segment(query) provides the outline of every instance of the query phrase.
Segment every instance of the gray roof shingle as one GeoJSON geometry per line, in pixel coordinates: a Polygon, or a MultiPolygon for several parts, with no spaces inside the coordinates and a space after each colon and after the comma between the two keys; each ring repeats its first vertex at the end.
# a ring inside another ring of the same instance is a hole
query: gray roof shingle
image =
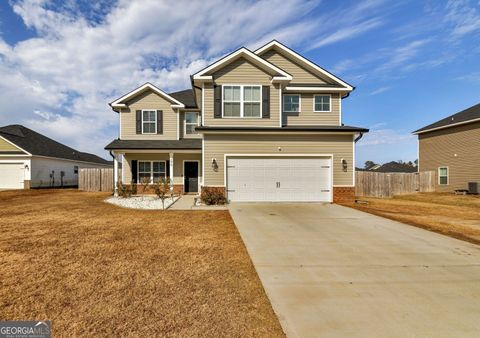
{"type": "Polygon", "coordinates": [[[179,149],[187,150],[202,149],[202,139],[192,139],[170,140],[123,140],[115,139],[109,144],[104,148],[108,150],[123,149],[179,149]]]}
{"type": "Polygon", "coordinates": [[[197,108],[195,101],[194,93],[192,89],[188,89],[184,90],[171,93],[168,94],[184,104],[186,109],[187,108],[197,108]]]}
{"type": "Polygon", "coordinates": [[[0,135],[9,141],[33,155],[43,156],[88,162],[103,164],[110,164],[110,162],[96,155],[79,151],[51,139],[47,137],[21,125],[7,125],[9,126],[0,127],[0,135]]]}
{"type": "Polygon", "coordinates": [[[412,133],[419,133],[428,130],[436,128],[447,127],[450,125],[469,121],[471,120],[480,119],[480,103],[464,110],[433,123],[415,131],[412,133]]]}

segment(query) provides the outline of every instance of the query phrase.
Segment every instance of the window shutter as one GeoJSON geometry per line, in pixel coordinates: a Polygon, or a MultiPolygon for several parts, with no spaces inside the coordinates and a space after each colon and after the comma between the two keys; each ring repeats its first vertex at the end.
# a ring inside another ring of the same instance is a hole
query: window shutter
{"type": "Polygon", "coordinates": [[[142,132],[142,124],[141,126],[142,120],[142,116],[141,118],[142,111],[140,110],[136,110],[136,134],[141,134],[142,132]]]}
{"type": "Polygon", "coordinates": [[[168,160],[166,160],[166,177],[169,178],[170,178],[170,161],[168,160]]]}
{"type": "Polygon", "coordinates": [[[137,160],[132,160],[131,163],[131,170],[132,182],[134,183],[138,183],[137,170],[137,160]]]}
{"type": "Polygon", "coordinates": [[[270,118],[270,86],[262,86],[262,118],[270,118]]]}
{"type": "Polygon", "coordinates": [[[222,116],[222,86],[214,86],[214,118],[221,118],[222,116]]]}
{"type": "Polygon", "coordinates": [[[159,110],[157,110],[157,134],[163,134],[163,111],[159,110]]]}

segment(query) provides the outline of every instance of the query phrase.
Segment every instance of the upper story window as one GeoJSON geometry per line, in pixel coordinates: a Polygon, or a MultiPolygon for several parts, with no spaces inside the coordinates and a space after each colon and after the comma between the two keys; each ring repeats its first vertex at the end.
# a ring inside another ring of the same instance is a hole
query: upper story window
{"type": "Polygon", "coordinates": [[[300,112],[300,95],[298,94],[285,94],[287,95],[283,95],[283,111],[286,112],[300,112]]]}
{"type": "Polygon", "coordinates": [[[156,110],[142,110],[142,133],[145,134],[156,134],[157,132],[157,114],[156,110]]]}
{"type": "Polygon", "coordinates": [[[199,121],[198,117],[198,113],[194,112],[186,112],[185,115],[185,134],[196,134],[195,127],[198,126],[198,121],[199,121]]]}
{"type": "Polygon", "coordinates": [[[442,185],[448,185],[448,167],[440,167],[438,170],[439,184],[442,185]]]}
{"type": "Polygon", "coordinates": [[[331,96],[329,95],[314,95],[314,112],[331,112],[331,96]]]}
{"type": "Polygon", "coordinates": [[[261,86],[245,85],[227,85],[223,87],[223,117],[232,117],[261,118],[261,86]]]}

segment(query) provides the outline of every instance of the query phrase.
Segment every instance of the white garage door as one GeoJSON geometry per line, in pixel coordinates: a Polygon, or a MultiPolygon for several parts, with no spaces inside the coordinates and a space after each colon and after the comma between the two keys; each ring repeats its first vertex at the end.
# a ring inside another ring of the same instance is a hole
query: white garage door
{"type": "Polygon", "coordinates": [[[24,167],[23,163],[0,163],[0,189],[24,189],[24,167]]]}
{"type": "Polygon", "coordinates": [[[331,157],[228,157],[227,162],[227,187],[228,199],[232,201],[319,201],[330,202],[332,185],[331,162],[331,157]]]}

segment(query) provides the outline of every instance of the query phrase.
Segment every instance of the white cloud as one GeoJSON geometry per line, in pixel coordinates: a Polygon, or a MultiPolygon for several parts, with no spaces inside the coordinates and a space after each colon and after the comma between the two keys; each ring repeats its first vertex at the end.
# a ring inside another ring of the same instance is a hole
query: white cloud
{"type": "Polygon", "coordinates": [[[384,86],[372,91],[370,94],[371,95],[375,95],[386,92],[387,91],[391,89],[391,87],[389,86],[384,86]]]}
{"type": "Polygon", "coordinates": [[[366,134],[358,144],[360,147],[380,145],[397,145],[402,144],[406,142],[410,143],[416,140],[416,137],[409,132],[402,132],[394,129],[384,128],[372,128],[369,133],[366,134]]]}
{"type": "Polygon", "coordinates": [[[190,87],[189,76],[228,51],[243,45],[253,47],[273,38],[281,39],[286,43],[301,44],[312,36],[320,23],[306,17],[319,1],[294,1],[271,0],[259,2],[241,1],[194,1],[120,0],[113,8],[103,5],[90,6],[87,13],[82,13],[75,2],[67,2],[54,11],[47,0],[26,0],[13,3],[13,11],[23,19],[26,26],[37,33],[37,37],[21,41],[11,46],[0,38],[0,71],[2,78],[0,85],[0,125],[15,123],[25,124],[69,145],[105,156],[103,146],[118,136],[118,116],[108,107],[107,103],[148,80],[167,91],[179,90],[190,87]]]}
{"type": "Polygon", "coordinates": [[[445,16],[445,21],[452,25],[451,37],[454,39],[460,38],[466,35],[480,30],[480,10],[478,1],[458,0],[449,0],[446,7],[447,13],[445,16]]]}

